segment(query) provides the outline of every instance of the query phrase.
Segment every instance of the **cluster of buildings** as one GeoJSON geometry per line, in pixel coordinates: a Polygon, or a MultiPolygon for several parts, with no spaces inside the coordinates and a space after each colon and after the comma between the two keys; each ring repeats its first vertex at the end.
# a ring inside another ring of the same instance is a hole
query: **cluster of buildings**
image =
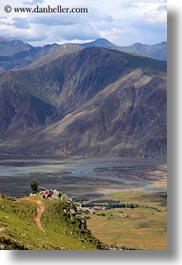
{"type": "Polygon", "coordinates": [[[53,199],[57,200],[61,199],[62,194],[58,191],[54,189],[55,190],[51,189],[47,189],[43,191],[41,191],[39,192],[40,196],[41,194],[43,198],[46,199],[53,199]]]}

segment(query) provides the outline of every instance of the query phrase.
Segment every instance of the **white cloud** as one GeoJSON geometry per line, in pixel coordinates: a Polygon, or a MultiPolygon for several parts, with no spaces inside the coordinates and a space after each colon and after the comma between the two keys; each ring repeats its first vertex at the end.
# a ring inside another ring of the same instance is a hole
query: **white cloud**
{"type": "Polygon", "coordinates": [[[15,17],[14,19],[13,17],[13,21],[12,25],[17,28],[24,29],[29,29],[30,27],[30,26],[27,20],[24,18],[15,17]]]}
{"type": "Polygon", "coordinates": [[[58,5],[62,5],[62,7],[85,7],[89,9],[88,14],[44,14],[22,13],[14,13],[14,12],[6,14],[3,9],[7,2],[3,0],[0,2],[1,14],[0,20],[2,29],[0,35],[3,37],[8,36],[11,38],[15,38],[19,37],[30,40],[33,45],[41,44],[40,45],[59,40],[59,42],[70,41],[87,41],[92,40],[98,37],[105,37],[119,45],[127,45],[135,42],[156,43],[166,39],[166,25],[167,21],[166,0],[116,0],[112,1],[100,0],[51,0],[9,0],[7,5],[12,5],[12,7],[33,7],[37,5],[45,7],[49,5],[54,8],[58,5]]]}
{"type": "Polygon", "coordinates": [[[24,3],[22,4],[27,5],[35,5],[44,3],[44,0],[27,0],[22,2],[24,3]]]}

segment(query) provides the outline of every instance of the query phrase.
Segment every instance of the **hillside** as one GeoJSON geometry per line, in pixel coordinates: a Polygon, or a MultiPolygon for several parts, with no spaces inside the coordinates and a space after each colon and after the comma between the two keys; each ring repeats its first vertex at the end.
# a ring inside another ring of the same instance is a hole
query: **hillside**
{"type": "Polygon", "coordinates": [[[139,190],[121,191],[113,192],[108,195],[94,198],[90,198],[83,196],[79,196],[75,202],[69,200],[65,194],[62,194],[63,199],[59,200],[55,200],[43,199],[41,195],[36,195],[19,199],[12,197],[0,196],[0,250],[6,249],[27,250],[140,250],[167,250],[167,196],[166,189],[167,182],[156,181],[156,188],[159,184],[162,190],[153,192],[149,191],[139,190]]]}
{"type": "Polygon", "coordinates": [[[35,196],[18,199],[11,197],[0,196],[0,249],[38,250],[88,250],[107,249],[106,245],[102,244],[99,240],[95,238],[87,228],[86,221],[75,215],[75,207],[73,202],[69,200],[52,201],[43,199],[39,195],[35,196]],[[37,218],[40,218],[40,221],[42,228],[37,224],[37,218]],[[40,205],[44,208],[40,214],[40,205]]]}
{"type": "Polygon", "coordinates": [[[34,153],[59,154],[62,145],[67,145],[68,154],[75,155],[102,155],[106,153],[118,156],[126,155],[131,156],[165,156],[166,152],[166,63],[164,62],[101,48],[90,47],[78,52],[63,56],[58,59],[36,69],[5,73],[0,75],[0,87],[1,99],[0,106],[2,115],[0,126],[2,137],[1,152],[20,153],[34,153]],[[14,139],[15,146],[9,145],[9,141],[14,139]]]}
{"type": "Polygon", "coordinates": [[[157,158],[166,156],[166,112],[167,96],[166,62],[97,47],[89,47],[80,51],[62,56],[42,66],[31,69],[4,73],[0,74],[0,108],[1,112],[0,123],[1,140],[0,152],[10,154],[41,154],[58,155],[62,154],[67,156],[72,155],[100,156],[109,155],[109,156],[148,157],[157,158]]]}

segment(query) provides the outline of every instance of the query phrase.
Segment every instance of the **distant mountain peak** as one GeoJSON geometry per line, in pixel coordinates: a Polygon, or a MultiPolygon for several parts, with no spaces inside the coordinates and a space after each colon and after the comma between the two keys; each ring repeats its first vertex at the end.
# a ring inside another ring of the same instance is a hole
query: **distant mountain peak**
{"type": "Polygon", "coordinates": [[[43,48],[46,48],[57,47],[60,45],[56,43],[51,43],[53,44],[48,44],[43,46],[43,48]]]}
{"type": "MultiPolygon", "coordinates": [[[[94,41],[96,42],[103,42],[112,44],[110,41],[104,38],[99,38],[94,41]]],[[[114,44],[113,43],[113,45],[114,45],[114,44]]]]}
{"type": "Polygon", "coordinates": [[[143,44],[139,42],[137,42],[131,45],[132,46],[139,46],[139,47],[144,45],[148,45],[147,44],[143,44]]]}
{"type": "Polygon", "coordinates": [[[118,47],[112,43],[108,40],[104,38],[99,38],[94,41],[86,43],[80,44],[84,47],[92,47],[90,46],[97,47],[108,48],[112,49],[116,47],[118,47]]]}
{"type": "Polygon", "coordinates": [[[21,40],[16,39],[14,40],[9,41],[10,46],[11,45],[14,45],[19,47],[21,50],[21,48],[26,50],[31,48],[34,46],[32,46],[28,43],[25,42],[21,40]]]}
{"type": "Polygon", "coordinates": [[[167,58],[167,42],[165,41],[160,42],[162,43],[152,44],[154,45],[139,43],[141,42],[137,42],[131,45],[127,46],[118,46],[114,44],[108,40],[104,38],[99,38],[95,40],[96,41],[81,44],[82,47],[99,47],[103,48],[112,49],[128,53],[143,55],[149,57],[160,60],[166,60],[167,58]]]}
{"type": "Polygon", "coordinates": [[[27,51],[33,48],[30,44],[27,43],[17,39],[11,40],[6,40],[0,37],[0,56],[11,56],[23,51],[27,51]]]}
{"type": "Polygon", "coordinates": [[[163,41],[159,44],[167,44],[167,41],[163,41]]]}

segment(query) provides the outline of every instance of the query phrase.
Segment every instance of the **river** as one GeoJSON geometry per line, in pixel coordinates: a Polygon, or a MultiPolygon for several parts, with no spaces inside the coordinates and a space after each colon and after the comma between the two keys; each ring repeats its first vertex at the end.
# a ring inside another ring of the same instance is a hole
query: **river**
{"type": "Polygon", "coordinates": [[[41,188],[54,188],[67,193],[72,197],[87,194],[99,194],[106,194],[110,192],[121,190],[140,189],[152,190],[161,189],[161,185],[156,185],[156,182],[167,182],[167,167],[165,162],[161,161],[146,161],[130,160],[118,158],[80,158],[76,157],[70,158],[54,158],[50,159],[46,158],[37,158],[32,157],[26,158],[6,158],[1,157],[0,162],[0,193],[12,196],[21,197],[31,193],[30,185],[31,179],[38,178],[41,188]]]}

